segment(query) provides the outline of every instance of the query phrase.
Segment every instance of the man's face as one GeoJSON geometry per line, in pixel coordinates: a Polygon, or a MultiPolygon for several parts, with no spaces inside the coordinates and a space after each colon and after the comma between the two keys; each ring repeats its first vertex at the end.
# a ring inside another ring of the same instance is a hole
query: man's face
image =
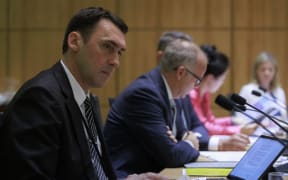
{"type": "Polygon", "coordinates": [[[110,21],[106,19],[101,19],[96,26],[85,44],[82,37],[82,45],[77,56],[76,61],[76,65],[79,72],[80,80],[84,86],[90,88],[94,87],[98,88],[103,86],[112,75],[115,70],[120,64],[120,58],[126,47],[125,34],[116,26],[110,21]]]}
{"type": "Polygon", "coordinates": [[[201,51],[198,52],[198,56],[197,63],[193,66],[189,67],[185,67],[185,76],[183,80],[182,87],[181,95],[179,95],[183,97],[186,95],[194,88],[197,87],[196,81],[199,80],[201,80],[206,70],[207,64],[207,59],[203,52],[201,51]]]}

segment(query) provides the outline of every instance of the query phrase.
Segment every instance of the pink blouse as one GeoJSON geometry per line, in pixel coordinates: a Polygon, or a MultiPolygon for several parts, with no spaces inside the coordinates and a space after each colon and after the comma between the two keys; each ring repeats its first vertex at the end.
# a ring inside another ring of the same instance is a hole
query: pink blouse
{"type": "Polygon", "coordinates": [[[189,95],[190,95],[190,99],[194,109],[200,120],[204,125],[208,131],[209,135],[230,135],[241,132],[240,131],[240,126],[234,125],[232,123],[231,117],[226,117],[216,118],[212,112],[210,105],[211,94],[209,93],[205,93],[202,99],[200,96],[200,92],[199,88],[196,88],[191,91],[189,95]]]}

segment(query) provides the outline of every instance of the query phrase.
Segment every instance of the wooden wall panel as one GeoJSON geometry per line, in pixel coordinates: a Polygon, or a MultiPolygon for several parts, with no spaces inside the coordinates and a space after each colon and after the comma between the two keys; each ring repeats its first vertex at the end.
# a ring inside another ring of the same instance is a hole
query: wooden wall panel
{"type": "Polygon", "coordinates": [[[10,45],[9,52],[10,60],[9,58],[10,66],[10,75],[18,79],[23,82],[29,79],[40,71],[49,67],[56,62],[61,58],[61,48],[63,32],[47,32],[29,31],[27,32],[10,32],[10,45]]]}
{"type": "Polygon", "coordinates": [[[7,62],[7,21],[7,0],[4,0],[0,1],[0,93],[5,90],[5,87],[4,80],[6,76],[7,70],[6,72],[7,62]]]}
{"type": "Polygon", "coordinates": [[[5,86],[4,82],[3,82],[6,76],[7,59],[7,49],[6,42],[7,44],[6,32],[0,31],[0,93],[4,90],[5,86]]]}
{"type": "Polygon", "coordinates": [[[264,22],[264,16],[265,18],[264,11],[264,0],[245,0],[241,1],[237,0],[239,1],[235,1],[234,5],[235,15],[235,26],[238,27],[263,27],[265,23],[264,22]]]}
{"type": "Polygon", "coordinates": [[[45,0],[27,0],[23,1],[15,0],[10,0],[10,4],[11,10],[10,16],[11,28],[43,28],[46,30],[53,28],[61,28],[61,29],[65,28],[71,16],[76,13],[80,9],[85,7],[94,6],[101,6],[115,12],[115,1],[109,0],[80,1],[78,0],[65,1],[53,0],[49,0],[49,2],[45,0]]]}
{"type": "Polygon", "coordinates": [[[2,29],[6,29],[7,27],[7,0],[1,0],[0,3],[0,30],[2,29]]]}
{"type": "Polygon", "coordinates": [[[49,2],[44,0],[27,0],[23,1],[15,0],[10,0],[10,17],[9,21],[12,29],[19,28],[31,29],[32,28],[40,28],[46,31],[50,29],[62,27],[66,25],[68,17],[70,17],[70,12],[68,15],[69,9],[69,5],[66,1],[50,0],[49,2]]]}
{"type": "Polygon", "coordinates": [[[160,35],[154,31],[150,32],[146,31],[140,32],[131,31],[127,36],[127,50],[124,55],[120,65],[118,78],[119,86],[119,91],[123,90],[123,89],[137,77],[145,72],[150,70],[157,65],[156,54],[156,46],[160,35]]]}
{"type": "Polygon", "coordinates": [[[282,27],[286,27],[287,29],[288,23],[287,19],[288,17],[288,1],[286,0],[234,0],[233,7],[235,14],[235,27],[257,28],[262,27],[277,28],[282,27]]]}
{"type": "Polygon", "coordinates": [[[180,0],[176,1],[172,0],[161,0],[160,13],[160,23],[162,27],[167,28],[197,28],[216,27],[221,28],[230,26],[230,0],[219,0],[215,1],[211,0],[180,0]]]}
{"type": "Polygon", "coordinates": [[[9,67],[7,67],[9,72],[9,76],[13,76],[15,78],[19,80],[20,84],[21,84],[24,82],[22,78],[23,78],[24,72],[25,71],[24,66],[25,60],[24,62],[23,54],[24,54],[26,49],[23,45],[24,40],[25,36],[24,37],[23,33],[15,32],[10,32],[9,35],[9,51],[6,52],[9,54],[9,60],[8,58],[9,63],[9,67]]]}
{"type": "Polygon", "coordinates": [[[231,1],[229,0],[216,0],[218,1],[213,0],[209,0],[208,3],[207,9],[205,11],[207,12],[206,16],[208,16],[208,22],[207,26],[210,27],[224,28],[232,26],[231,25],[231,1]]]}
{"type": "Polygon", "coordinates": [[[286,29],[288,26],[288,20],[287,22],[288,16],[288,1],[286,0],[276,0],[270,1],[272,0],[266,0],[265,3],[265,13],[264,11],[265,19],[265,27],[281,28],[285,27],[286,29]]]}
{"type": "MultiPolygon", "coordinates": [[[[71,15],[79,11],[79,9],[87,7],[94,7],[98,6],[102,7],[106,9],[108,9],[112,12],[116,12],[117,9],[116,8],[117,1],[113,0],[79,0],[68,0],[70,1],[65,3],[69,8],[68,15],[69,13],[68,20],[71,16],[71,15]]],[[[57,1],[59,0],[55,0],[57,1]]],[[[66,21],[65,23],[67,23],[66,21]]]]}
{"type": "Polygon", "coordinates": [[[241,74],[235,74],[233,82],[233,86],[235,87],[235,91],[239,92],[242,85],[247,83],[251,80],[252,74],[252,67],[255,59],[258,54],[263,51],[267,51],[273,54],[277,59],[280,69],[279,74],[280,72],[281,82],[287,88],[287,82],[286,78],[288,74],[286,68],[288,64],[287,61],[288,56],[286,52],[287,52],[287,31],[261,31],[237,31],[234,36],[235,41],[237,41],[234,46],[234,56],[235,62],[233,62],[233,70],[236,72],[241,72],[241,74]]]}
{"type": "Polygon", "coordinates": [[[119,16],[124,19],[131,29],[132,28],[145,28],[143,29],[151,28],[155,28],[157,27],[159,22],[158,23],[159,16],[158,18],[159,1],[151,0],[140,1],[130,0],[121,0],[121,3],[119,3],[119,16]]]}
{"type": "Polygon", "coordinates": [[[178,28],[204,27],[208,22],[207,15],[206,17],[208,2],[208,0],[176,0],[178,1],[172,0],[161,0],[161,2],[159,10],[160,21],[159,23],[161,27],[166,28],[178,28]]]}

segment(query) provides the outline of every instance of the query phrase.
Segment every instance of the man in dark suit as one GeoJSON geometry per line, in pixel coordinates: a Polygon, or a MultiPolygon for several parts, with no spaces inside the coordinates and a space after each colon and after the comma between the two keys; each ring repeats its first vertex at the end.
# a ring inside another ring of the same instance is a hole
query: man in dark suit
{"type": "Polygon", "coordinates": [[[108,116],[104,130],[104,134],[117,176],[124,177],[128,174],[133,173],[139,173],[148,171],[159,172],[164,168],[173,167],[179,167],[188,162],[196,160],[199,154],[198,149],[198,141],[196,137],[182,140],[177,142],[172,140],[167,132],[167,128],[176,136],[177,132],[175,118],[176,116],[174,98],[178,98],[185,95],[198,83],[205,71],[207,61],[206,57],[197,45],[189,41],[178,39],[168,44],[159,61],[160,65],[146,74],[142,75],[135,81],[130,84],[114,101],[108,116]]]}
{"type": "MultiPolygon", "coordinates": [[[[126,47],[125,35],[128,30],[127,25],[119,18],[102,8],[91,7],[80,10],[70,21],[67,27],[63,43],[63,58],[51,68],[40,73],[23,85],[5,110],[0,131],[0,179],[33,179],[77,180],[116,179],[105,145],[97,113],[93,96],[89,92],[89,88],[101,88],[119,65],[119,59],[126,47]]],[[[139,179],[147,177],[157,178],[161,176],[151,173],[128,176],[133,179],[139,179]]]]}
{"type": "MultiPolygon", "coordinates": [[[[188,138],[191,133],[192,138],[194,134],[195,137],[196,136],[199,142],[199,149],[202,150],[207,150],[210,138],[207,130],[204,126],[200,121],[196,113],[191,105],[187,107],[187,97],[189,101],[189,99],[188,95],[183,98],[179,98],[175,100],[177,109],[177,118],[176,123],[177,133],[176,138],[171,132],[170,138],[174,139],[174,141],[178,141],[182,139],[184,137],[188,138]],[[189,119],[189,121],[186,120],[189,119]],[[189,132],[189,134],[186,133],[189,132]],[[184,117],[185,119],[182,118],[184,117]]],[[[193,39],[190,35],[180,31],[167,31],[162,33],[159,39],[157,47],[157,60],[159,61],[165,49],[168,45],[168,44],[177,39],[185,40],[188,41],[192,42],[194,40],[193,39]]]]}
{"type": "MultiPolygon", "coordinates": [[[[216,135],[210,136],[206,128],[202,122],[201,122],[192,105],[188,95],[183,98],[176,99],[177,113],[177,118],[176,123],[177,129],[177,133],[176,137],[171,133],[170,137],[176,141],[183,139],[183,137],[189,138],[190,134],[196,136],[199,141],[199,149],[203,151],[204,150],[229,150],[227,151],[236,150],[241,150],[246,147],[246,139],[241,134],[237,134],[232,136],[220,136],[222,137],[216,135]]],[[[176,31],[165,31],[161,36],[158,43],[157,54],[158,61],[162,55],[164,50],[169,43],[174,40],[179,39],[190,41],[192,42],[192,37],[184,32],[176,31]]]]}

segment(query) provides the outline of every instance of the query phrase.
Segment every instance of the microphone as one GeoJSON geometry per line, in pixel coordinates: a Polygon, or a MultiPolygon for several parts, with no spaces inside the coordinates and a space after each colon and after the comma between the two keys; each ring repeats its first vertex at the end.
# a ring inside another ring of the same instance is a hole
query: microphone
{"type": "Polygon", "coordinates": [[[278,106],[282,108],[286,111],[287,111],[287,106],[284,104],[280,102],[275,98],[276,99],[273,99],[265,95],[262,95],[262,93],[256,90],[252,90],[252,92],[251,93],[256,96],[261,97],[261,96],[268,100],[273,102],[278,105],[278,106]]]}
{"type": "MultiPolygon", "coordinates": [[[[241,106],[246,105],[254,109],[265,116],[269,119],[279,127],[285,132],[288,134],[288,130],[281,125],[273,118],[269,115],[263,111],[252,105],[248,103],[247,104],[247,100],[239,95],[234,93],[231,95],[231,99],[238,104],[243,105],[241,106]]],[[[254,118],[251,119],[254,120],[254,118]]]]}
{"type": "Polygon", "coordinates": [[[252,90],[251,94],[252,93],[254,95],[259,97],[262,96],[262,93],[258,92],[260,91],[252,90]]]}
{"type": "Polygon", "coordinates": [[[226,97],[220,94],[220,95],[217,96],[215,100],[215,103],[219,105],[223,108],[229,111],[233,111],[231,110],[242,112],[242,111],[246,111],[246,107],[245,106],[236,104],[232,101],[226,97]]]}
{"type": "MultiPolygon", "coordinates": [[[[216,97],[215,102],[216,104],[229,111],[233,111],[231,110],[237,111],[243,114],[254,121],[254,122],[260,126],[272,136],[278,139],[279,139],[275,134],[268,129],[256,119],[243,111],[243,110],[239,108],[240,107],[244,105],[238,105],[234,102],[221,94],[216,97]]],[[[242,108],[244,109],[246,107],[242,108]]],[[[279,141],[283,142],[280,140],[279,140],[279,141]]]]}

